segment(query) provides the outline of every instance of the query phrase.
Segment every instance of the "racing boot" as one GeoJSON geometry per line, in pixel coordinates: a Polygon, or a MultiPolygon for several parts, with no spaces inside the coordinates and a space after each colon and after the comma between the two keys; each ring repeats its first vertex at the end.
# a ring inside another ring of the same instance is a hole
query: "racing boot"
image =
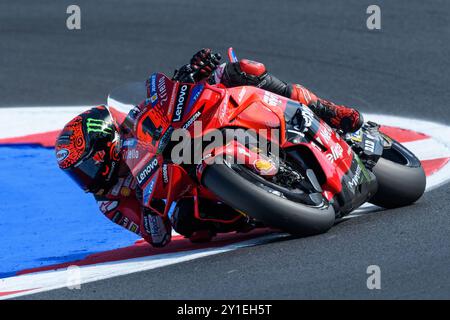
{"type": "Polygon", "coordinates": [[[364,119],[360,112],[352,108],[347,107],[342,105],[337,105],[333,103],[323,99],[319,99],[314,103],[310,103],[308,106],[315,114],[323,120],[329,125],[334,128],[339,129],[346,133],[354,132],[360,129],[364,123],[364,119]]]}
{"type": "Polygon", "coordinates": [[[304,87],[298,84],[290,86],[290,98],[308,106],[315,114],[333,128],[341,130],[345,133],[349,133],[354,132],[360,129],[364,123],[363,115],[355,109],[341,105],[337,105],[327,100],[318,97],[313,93],[304,87]]]}

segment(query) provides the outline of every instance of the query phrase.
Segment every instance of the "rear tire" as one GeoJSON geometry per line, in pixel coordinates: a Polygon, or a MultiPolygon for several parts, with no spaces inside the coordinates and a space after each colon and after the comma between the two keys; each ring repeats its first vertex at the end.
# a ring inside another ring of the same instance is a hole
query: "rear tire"
{"type": "Polygon", "coordinates": [[[202,184],[211,191],[226,204],[262,222],[271,227],[278,228],[291,234],[304,236],[322,233],[330,229],[333,225],[335,221],[335,213],[333,207],[326,202],[322,206],[316,207],[309,206],[286,199],[271,193],[255,185],[241,176],[231,168],[224,164],[215,164],[205,168],[202,178],[202,184]]]}

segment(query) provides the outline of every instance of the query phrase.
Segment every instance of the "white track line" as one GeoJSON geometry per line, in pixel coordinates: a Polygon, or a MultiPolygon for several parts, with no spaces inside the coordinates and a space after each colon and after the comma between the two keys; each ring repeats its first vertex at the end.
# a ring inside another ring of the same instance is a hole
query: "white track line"
{"type": "Polygon", "coordinates": [[[78,114],[88,109],[86,106],[69,106],[65,107],[34,107],[12,108],[0,108],[0,138],[7,138],[16,137],[61,129],[69,121],[78,114]]]}
{"type": "Polygon", "coordinates": [[[450,157],[450,149],[444,148],[442,143],[434,139],[427,139],[423,140],[416,141],[403,143],[403,145],[416,155],[419,154],[420,156],[420,160],[429,160],[442,158],[446,158],[450,157]]]}
{"type": "Polygon", "coordinates": [[[46,271],[2,279],[0,281],[0,292],[10,292],[31,289],[30,291],[13,294],[6,296],[0,297],[1,300],[67,287],[74,284],[74,277],[79,275],[81,284],[102,280],[132,273],[149,270],[204,257],[218,254],[242,248],[261,244],[267,241],[287,236],[284,234],[270,234],[253,239],[217,248],[201,249],[182,252],[169,253],[126,260],[120,261],[102,263],[93,265],[81,266],[75,270],[66,268],[52,271],[46,271]]]}
{"type": "MultiPolygon", "coordinates": [[[[450,126],[443,124],[431,121],[393,116],[374,114],[364,114],[365,119],[373,121],[384,125],[402,128],[426,134],[431,137],[431,139],[406,143],[404,145],[416,154],[419,159],[424,160],[429,160],[435,158],[449,157],[450,151],[450,126]]],[[[444,167],[434,174],[427,178],[427,184],[426,191],[432,190],[450,181],[450,163],[447,163],[444,167]]]]}

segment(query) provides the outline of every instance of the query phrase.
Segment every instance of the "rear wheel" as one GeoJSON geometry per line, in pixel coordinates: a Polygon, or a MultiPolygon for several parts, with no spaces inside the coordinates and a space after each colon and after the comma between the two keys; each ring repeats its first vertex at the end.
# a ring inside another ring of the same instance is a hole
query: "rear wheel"
{"type": "Polygon", "coordinates": [[[275,184],[265,179],[253,172],[245,166],[241,165],[214,164],[205,168],[202,178],[202,183],[225,203],[251,217],[261,221],[271,227],[278,228],[295,235],[311,235],[325,232],[334,225],[335,213],[333,208],[318,192],[309,194],[290,189],[285,186],[275,184]]]}
{"type": "Polygon", "coordinates": [[[390,142],[390,146],[384,150],[382,157],[378,161],[373,170],[378,182],[378,191],[370,201],[373,204],[387,208],[394,208],[409,205],[418,200],[424,193],[426,185],[426,177],[420,162],[416,156],[401,144],[387,137],[385,139],[390,142]]]}

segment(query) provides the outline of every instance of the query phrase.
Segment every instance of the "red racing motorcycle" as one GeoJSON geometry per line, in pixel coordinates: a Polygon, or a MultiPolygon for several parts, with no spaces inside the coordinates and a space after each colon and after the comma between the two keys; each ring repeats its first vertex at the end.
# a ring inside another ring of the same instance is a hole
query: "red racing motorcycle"
{"type": "MultiPolygon", "coordinates": [[[[151,76],[145,85],[130,84],[112,93],[108,102],[113,107],[125,102],[135,106],[128,114],[124,123],[129,133],[123,144],[129,155],[143,155],[125,157],[128,164],[143,192],[143,204],[161,215],[168,215],[182,198],[193,199],[192,203],[195,217],[201,220],[215,221],[214,214],[204,218],[199,209],[203,201],[223,203],[240,213],[265,225],[299,235],[310,235],[324,232],[333,226],[335,220],[348,214],[366,202],[387,208],[393,208],[412,204],[423,195],[426,183],[425,174],[417,157],[399,143],[381,132],[377,124],[368,121],[357,133],[345,134],[333,129],[320,119],[306,106],[289,99],[255,87],[247,86],[228,88],[203,82],[193,83],[194,73],[184,82],[173,81],[163,74],[157,73],[151,76]],[[164,199],[164,208],[153,206],[154,199],[164,199]],[[145,101],[139,104],[142,99],[135,92],[144,92],[145,101]]],[[[230,48],[229,58],[235,60],[234,52],[230,48]]],[[[228,222],[218,218],[219,222],[228,222]]]]}

